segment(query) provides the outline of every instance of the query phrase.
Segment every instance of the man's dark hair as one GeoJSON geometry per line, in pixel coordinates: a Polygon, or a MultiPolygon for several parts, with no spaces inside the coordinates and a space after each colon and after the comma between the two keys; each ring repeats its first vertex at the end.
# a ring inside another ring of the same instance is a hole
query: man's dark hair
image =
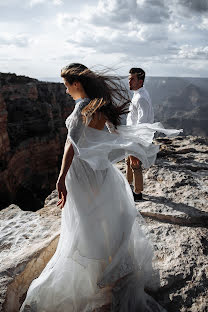
{"type": "Polygon", "coordinates": [[[136,72],[138,79],[139,80],[143,80],[144,83],[145,77],[145,71],[143,69],[139,68],[131,68],[129,72],[131,74],[135,74],[136,72]]]}

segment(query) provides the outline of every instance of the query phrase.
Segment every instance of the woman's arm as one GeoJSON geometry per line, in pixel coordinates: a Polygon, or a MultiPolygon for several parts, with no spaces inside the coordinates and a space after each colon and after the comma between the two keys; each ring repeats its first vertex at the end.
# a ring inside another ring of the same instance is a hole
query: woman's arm
{"type": "Polygon", "coordinates": [[[72,162],[74,156],[74,152],[73,145],[68,141],[66,141],[65,146],[63,157],[62,159],[62,163],[58,179],[56,185],[56,187],[58,191],[59,200],[57,204],[60,208],[63,208],[65,204],[66,200],[67,192],[65,182],[65,178],[68,171],[72,162]]]}

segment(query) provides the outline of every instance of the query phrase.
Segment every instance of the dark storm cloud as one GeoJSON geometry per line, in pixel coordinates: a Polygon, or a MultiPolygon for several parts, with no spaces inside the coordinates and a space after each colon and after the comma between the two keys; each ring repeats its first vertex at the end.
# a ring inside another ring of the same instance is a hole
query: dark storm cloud
{"type": "Polygon", "coordinates": [[[208,11],[208,0],[180,0],[179,3],[180,4],[189,9],[200,13],[208,11]]]}

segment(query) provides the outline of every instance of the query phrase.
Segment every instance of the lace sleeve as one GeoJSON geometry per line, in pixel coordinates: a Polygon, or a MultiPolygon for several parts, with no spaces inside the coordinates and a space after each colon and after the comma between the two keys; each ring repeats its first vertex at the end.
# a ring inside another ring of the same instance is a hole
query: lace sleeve
{"type": "Polygon", "coordinates": [[[70,116],[66,119],[66,126],[68,130],[67,141],[69,141],[75,146],[77,145],[84,129],[86,125],[83,122],[83,120],[81,112],[84,107],[89,104],[89,99],[83,99],[76,103],[76,104],[74,109],[70,116]]]}

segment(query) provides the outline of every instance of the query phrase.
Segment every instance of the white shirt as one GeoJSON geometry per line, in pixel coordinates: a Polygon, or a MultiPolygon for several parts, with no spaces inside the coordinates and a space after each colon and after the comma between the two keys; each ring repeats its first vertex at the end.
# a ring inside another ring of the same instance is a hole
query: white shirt
{"type": "Polygon", "coordinates": [[[142,87],[135,91],[134,92],[133,97],[131,103],[129,107],[129,112],[127,116],[126,124],[129,125],[136,125],[140,123],[153,123],[154,121],[154,113],[149,94],[145,87],[142,87]]]}

